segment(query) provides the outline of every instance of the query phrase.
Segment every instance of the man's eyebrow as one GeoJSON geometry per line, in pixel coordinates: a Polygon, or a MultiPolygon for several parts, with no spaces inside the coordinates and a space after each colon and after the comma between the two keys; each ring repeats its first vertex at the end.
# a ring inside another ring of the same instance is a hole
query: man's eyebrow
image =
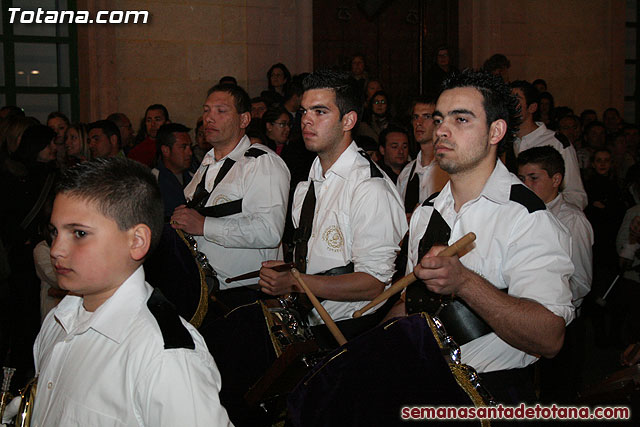
{"type": "MultiPolygon", "coordinates": [[[[476,116],[471,110],[463,109],[455,109],[450,111],[449,111],[447,115],[451,116],[452,115],[461,114],[468,115],[475,118],[476,116]]],[[[442,117],[445,115],[436,109],[433,114],[433,116],[438,116],[442,117]]]]}
{"type": "Polygon", "coordinates": [[[316,104],[318,105],[313,105],[306,108],[303,106],[300,107],[307,110],[323,109],[327,109],[328,110],[330,109],[328,106],[320,104],[316,104]]]}
{"type": "MultiPolygon", "coordinates": [[[[71,223],[67,224],[63,224],[61,228],[66,229],[71,229],[79,227],[89,229],[94,228],[88,225],[79,223],[71,223]]],[[[52,224],[50,224],[51,226],[55,228],[56,227],[52,224]]]]}

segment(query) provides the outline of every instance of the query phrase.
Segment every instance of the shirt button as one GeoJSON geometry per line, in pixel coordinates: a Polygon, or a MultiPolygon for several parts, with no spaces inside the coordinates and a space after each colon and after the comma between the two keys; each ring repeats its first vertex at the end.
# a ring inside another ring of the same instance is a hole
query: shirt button
{"type": "Polygon", "coordinates": [[[53,384],[51,381],[47,383],[47,387],[50,391],[52,389],[53,385],[53,384]]]}

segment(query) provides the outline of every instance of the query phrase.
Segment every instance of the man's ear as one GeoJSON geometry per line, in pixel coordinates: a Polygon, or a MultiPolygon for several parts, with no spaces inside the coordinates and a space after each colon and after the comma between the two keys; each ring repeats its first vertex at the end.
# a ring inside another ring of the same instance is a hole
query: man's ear
{"type": "Polygon", "coordinates": [[[351,131],[356,126],[358,117],[356,112],[354,111],[350,111],[344,115],[342,119],[343,131],[351,131]]]}
{"type": "Polygon", "coordinates": [[[505,135],[507,130],[507,126],[506,121],[502,119],[498,119],[492,123],[489,128],[489,143],[492,145],[496,145],[502,140],[505,135]]]}
{"type": "Polygon", "coordinates": [[[382,145],[380,145],[378,149],[379,153],[384,157],[385,151],[385,147],[382,145]]]}
{"type": "Polygon", "coordinates": [[[244,129],[248,127],[248,126],[251,121],[251,114],[250,112],[246,112],[241,114],[240,115],[240,128],[244,129]]]}
{"type": "Polygon", "coordinates": [[[559,173],[555,173],[551,178],[552,182],[552,184],[555,188],[559,188],[562,182],[563,176],[558,172],[559,173]]]}
{"type": "Polygon", "coordinates": [[[536,102],[534,102],[527,107],[527,111],[531,114],[533,114],[537,111],[538,107],[538,103],[536,102]]]}
{"type": "Polygon", "coordinates": [[[118,137],[116,135],[112,135],[109,137],[109,141],[111,145],[119,148],[118,143],[118,137]]]}
{"type": "Polygon", "coordinates": [[[141,261],[147,254],[149,250],[151,242],[151,236],[152,234],[150,228],[145,224],[137,224],[129,230],[130,240],[130,256],[135,261],[141,261]]]}

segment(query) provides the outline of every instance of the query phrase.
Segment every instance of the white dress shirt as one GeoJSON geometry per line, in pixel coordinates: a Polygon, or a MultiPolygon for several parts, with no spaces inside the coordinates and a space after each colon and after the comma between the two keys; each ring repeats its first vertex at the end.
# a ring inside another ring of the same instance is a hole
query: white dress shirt
{"type": "Polygon", "coordinates": [[[514,150],[516,157],[522,152],[530,148],[544,146],[551,146],[557,150],[561,155],[564,161],[565,167],[565,173],[563,183],[561,188],[566,201],[575,205],[580,209],[584,209],[587,205],[587,196],[581,178],[576,151],[573,145],[569,145],[565,148],[561,142],[555,137],[555,132],[546,128],[543,122],[536,122],[537,129],[521,138],[516,138],[514,145],[514,150]]]}
{"type": "Polygon", "coordinates": [[[575,270],[570,279],[570,284],[573,297],[572,303],[577,310],[580,307],[584,298],[591,291],[592,277],[592,248],[594,241],[594,236],[592,227],[583,212],[574,205],[565,201],[562,191],[550,202],[546,206],[567,229],[571,238],[571,246],[572,250],[571,257],[575,270]]]}
{"type": "Polygon", "coordinates": [[[441,190],[448,180],[448,174],[442,170],[434,159],[427,165],[422,165],[422,154],[418,153],[417,158],[408,163],[403,169],[399,175],[397,181],[397,188],[403,203],[406,197],[406,193],[409,180],[416,174],[419,178],[419,196],[418,203],[421,204],[432,194],[441,190]],[[411,170],[414,164],[416,165],[414,174],[410,177],[411,170]]]}
{"type": "Polygon", "coordinates": [[[144,270],[140,266],[119,288],[116,292],[93,313],[85,312],[82,297],[66,296],[56,308],[49,313],[34,344],[34,357],[39,380],[31,426],[46,426],[226,426],[231,425],[225,409],[221,406],[218,395],[221,385],[220,373],[203,339],[195,329],[183,319],[179,318],[195,343],[195,349],[181,348],[164,349],[165,341],[157,320],[147,307],[147,301],[154,289],[144,281],[144,270]]]}
{"type": "MultiPolygon", "coordinates": [[[[627,210],[617,235],[616,244],[618,255],[623,258],[632,260],[631,267],[636,268],[640,265],[640,259],[635,255],[640,247],[640,243],[630,243],[630,227],[631,223],[636,216],[640,216],[640,203],[627,210]]],[[[623,274],[624,278],[640,283],[640,274],[634,269],[628,269],[623,274]]]]}
{"type": "Polygon", "coordinates": [[[277,259],[278,251],[284,229],[290,181],[290,173],[283,160],[266,146],[259,144],[251,145],[246,134],[230,154],[219,160],[215,161],[214,148],[208,152],[198,170],[184,192],[187,200],[191,199],[206,170],[205,187],[209,192],[213,187],[215,179],[226,158],[230,158],[236,162],[227,174],[210,195],[206,204],[207,207],[242,199],[242,212],[221,218],[206,217],[204,227],[204,236],[195,236],[199,251],[203,252],[218,275],[222,289],[257,283],[257,278],[225,284],[224,279],[260,269],[262,261],[277,259]],[[258,157],[245,156],[245,152],[251,147],[267,152],[258,157]]]}
{"type": "MultiPolygon", "coordinates": [[[[324,175],[319,159],[314,159],[308,179],[314,182],[316,205],[311,235],[308,244],[307,274],[316,274],[354,262],[354,271],[367,273],[384,283],[389,283],[395,270],[394,263],[399,244],[407,229],[406,217],[401,201],[393,183],[385,174],[383,178],[371,178],[370,162],[360,152],[353,141],[324,175]]],[[[347,302],[326,300],[321,303],[335,320],[350,319],[355,311],[366,305],[369,301],[357,301],[347,302]]],[[[295,191],[292,209],[293,226],[298,227],[302,206],[310,181],[299,183],[295,191]]],[[[310,323],[314,325],[323,323],[314,309],[310,316],[310,323]]]]}
{"type": "MultiPolygon", "coordinates": [[[[451,229],[449,244],[453,243],[469,232],[474,232],[477,237],[470,251],[460,258],[461,263],[470,270],[478,274],[500,290],[508,287],[508,295],[536,301],[569,323],[574,317],[569,279],[574,270],[570,257],[570,239],[565,229],[547,209],[529,212],[527,207],[510,199],[512,184],[524,185],[499,161],[478,197],[466,203],[456,212],[449,182],[433,201],[433,207],[423,205],[414,211],[411,221],[407,273],[418,263],[418,245],[426,229],[434,209],[438,211],[451,229]]],[[[511,346],[492,332],[461,346],[462,362],[471,366],[479,372],[485,372],[524,367],[536,361],[537,356],[526,353],[511,346]]]]}

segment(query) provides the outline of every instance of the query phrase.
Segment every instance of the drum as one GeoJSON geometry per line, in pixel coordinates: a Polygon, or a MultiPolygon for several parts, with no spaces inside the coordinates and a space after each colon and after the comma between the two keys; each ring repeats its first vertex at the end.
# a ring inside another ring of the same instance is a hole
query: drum
{"type": "Polygon", "coordinates": [[[235,426],[245,425],[249,426],[270,425],[281,416],[286,406],[286,397],[288,393],[321,357],[309,328],[285,299],[268,299],[241,306],[218,318],[207,317],[199,330],[205,339],[220,371],[222,378],[221,401],[235,426]]]}
{"type": "Polygon", "coordinates": [[[197,244],[192,236],[181,231],[173,229],[169,224],[165,224],[159,245],[144,263],[146,281],[160,290],[166,298],[176,306],[179,314],[197,328],[200,326],[208,310],[209,292],[217,290],[217,278],[205,255],[198,251],[197,244]]]}
{"type": "MultiPolygon", "coordinates": [[[[493,403],[490,395],[479,382],[478,376],[473,369],[460,363],[460,350],[447,335],[439,321],[423,313],[401,318],[392,319],[370,331],[355,338],[325,357],[297,386],[288,397],[288,421],[294,426],[322,426],[337,425],[360,426],[382,426],[405,425],[406,421],[401,420],[401,409],[406,406],[485,406],[493,403]]],[[[487,421],[475,421],[474,425],[488,425],[487,421]]],[[[454,421],[442,421],[440,425],[449,425],[454,421]]],[[[431,424],[439,424],[434,419],[431,424]]]]}
{"type": "Polygon", "coordinates": [[[593,405],[614,404],[624,404],[637,403],[640,398],[640,365],[638,364],[619,370],[609,375],[598,383],[586,387],[579,395],[578,402],[585,404],[593,405]]]}

